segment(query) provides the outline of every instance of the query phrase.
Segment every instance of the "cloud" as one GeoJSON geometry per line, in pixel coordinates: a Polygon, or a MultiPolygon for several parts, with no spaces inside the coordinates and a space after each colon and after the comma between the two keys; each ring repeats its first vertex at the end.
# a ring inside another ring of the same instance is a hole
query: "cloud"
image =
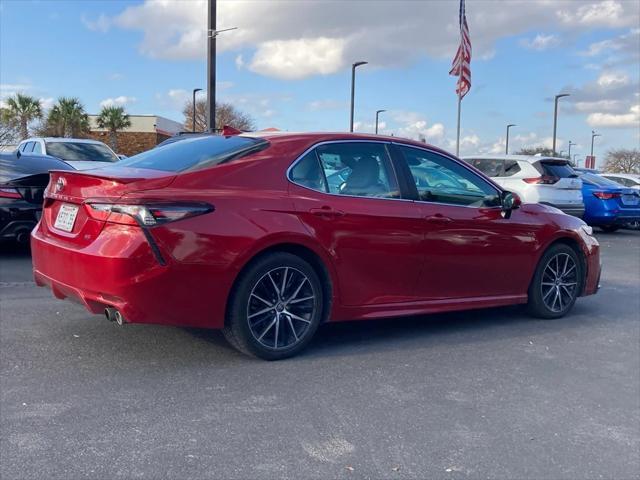
{"type": "Polygon", "coordinates": [[[627,85],[631,82],[629,76],[624,73],[618,72],[605,72],[600,75],[597,81],[598,85],[606,89],[614,88],[627,85]]]}
{"type": "Polygon", "coordinates": [[[81,17],[81,21],[84,26],[88,29],[95,32],[106,33],[110,28],[112,24],[112,19],[104,14],[100,14],[95,20],[90,19],[83,14],[81,17]]]}
{"type": "Polygon", "coordinates": [[[591,127],[612,128],[640,128],[640,103],[629,108],[628,113],[620,114],[602,113],[598,112],[588,115],[587,122],[591,127]]]}
{"type": "MultiPolygon", "coordinates": [[[[451,58],[458,44],[457,4],[453,2],[418,2],[405,0],[360,2],[311,1],[297,2],[275,0],[268,2],[218,2],[218,24],[221,28],[235,26],[239,29],[219,35],[217,46],[219,52],[237,51],[236,63],[239,68],[247,67],[259,74],[294,80],[311,75],[326,75],[345,69],[355,60],[366,59],[372,68],[406,65],[426,56],[438,59],[451,58]],[[437,27],[425,29],[425,19],[437,27]]],[[[514,0],[507,9],[502,2],[480,0],[468,3],[467,12],[474,48],[474,59],[490,58],[498,39],[524,33],[536,28],[576,31],[599,27],[633,27],[640,12],[640,3],[632,1],[585,1],[576,9],[573,2],[559,3],[546,0],[514,0]]],[[[129,6],[106,22],[97,21],[98,25],[113,24],[120,28],[143,32],[138,49],[143,54],[154,58],[175,59],[203,59],[206,54],[206,0],[195,0],[187,2],[145,0],[140,4],[129,6]]],[[[552,44],[554,40],[541,37],[531,45],[552,44]]]]}
{"type": "Polygon", "coordinates": [[[52,108],[55,103],[55,99],[51,97],[47,98],[41,98],[39,99],[42,107],[44,110],[48,110],[52,108]]]}
{"type": "Polygon", "coordinates": [[[558,35],[552,34],[546,35],[542,34],[538,34],[532,39],[525,39],[521,40],[520,44],[526,48],[538,51],[543,51],[556,46],[560,45],[560,39],[558,35]]]}
{"type": "Polygon", "coordinates": [[[100,108],[118,106],[123,106],[129,104],[134,103],[138,100],[135,97],[119,96],[118,97],[105,99],[100,102],[100,108]]]}

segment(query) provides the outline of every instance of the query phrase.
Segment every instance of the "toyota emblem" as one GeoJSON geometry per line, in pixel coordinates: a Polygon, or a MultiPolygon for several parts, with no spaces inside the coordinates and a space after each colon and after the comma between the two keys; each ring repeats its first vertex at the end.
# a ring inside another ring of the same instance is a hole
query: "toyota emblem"
{"type": "Polygon", "coordinates": [[[61,192],[64,188],[66,184],[66,182],[64,178],[60,177],[57,181],[55,187],[55,192],[57,193],[61,192]]]}

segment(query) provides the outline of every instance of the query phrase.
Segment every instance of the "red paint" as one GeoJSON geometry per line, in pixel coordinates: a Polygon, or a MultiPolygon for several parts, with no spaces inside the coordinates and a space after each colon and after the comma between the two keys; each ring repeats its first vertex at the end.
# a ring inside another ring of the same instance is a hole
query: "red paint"
{"type": "Polygon", "coordinates": [[[32,234],[34,274],[37,284],[50,286],[58,298],[72,297],[82,302],[92,312],[101,313],[106,306],[116,306],[130,322],[219,328],[223,325],[228,295],[240,270],[264,249],[295,245],[313,252],[325,266],[333,290],[330,320],[351,320],[526,303],[528,286],[540,255],[555,241],[572,241],[584,255],[587,271],[584,294],[595,293],[600,270],[598,241],[581,231],[582,221],[539,205],[523,205],[506,219],[499,208],[474,208],[429,203],[403,199],[380,199],[323,194],[292,183],[286,177],[287,168],[308,148],[319,142],[351,139],[396,142],[425,148],[425,144],[391,137],[328,133],[324,134],[265,134],[271,146],[251,156],[198,171],[178,174],[113,166],[93,172],[53,172],[47,192],[43,217],[32,234]],[[139,225],[108,222],[98,215],[90,215],[86,203],[98,201],[135,204],[192,202],[213,205],[215,211],[147,229],[166,264],[160,265],[139,225]],[[66,233],[52,227],[62,202],[81,206],[72,232],[66,233]],[[67,183],[60,193],[54,191],[58,178],[64,177],[67,183]]]}

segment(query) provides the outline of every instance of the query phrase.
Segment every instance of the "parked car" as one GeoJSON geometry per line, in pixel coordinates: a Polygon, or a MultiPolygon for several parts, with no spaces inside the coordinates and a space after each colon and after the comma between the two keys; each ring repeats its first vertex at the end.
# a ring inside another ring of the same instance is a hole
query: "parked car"
{"type": "Polygon", "coordinates": [[[616,182],[627,187],[636,189],[640,190],[640,175],[635,174],[609,173],[604,173],[600,175],[604,176],[603,177],[616,182]]]}
{"type": "Polygon", "coordinates": [[[581,177],[583,184],[582,188],[585,207],[584,221],[591,226],[597,226],[606,232],[613,232],[631,223],[636,224],[640,219],[640,190],[625,187],[613,181],[596,174],[588,173],[583,173],[581,177]]]}
{"type": "Polygon", "coordinates": [[[118,323],[139,322],[222,329],[227,339],[239,350],[266,359],[280,359],[296,354],[308,344],[320,324],[330,321],[357,320],[527,303],[532,315],[555,319],[569,313],[577,297],[596,293],[600,274],[599,245],[590,228],[581,220],[541,204],[520,205],[518,196],[505,190],[472,167],[441,150],[410,140],[362,134],[281,134],[191,137],[138,155],[110,167],[84,172],[53,172],[42,220],[32,234],[33,267],[36,284],[50,287],[58,298],[74,297],[93,313],[103,312],[118,323]],[[327,184],[327,173],[347,169],[352,169],[342,184],[327,184]],[[455,181],[452,185],[432,174],[433,170],[455,181]]]}
{"type": "Polygon", "coordinates": [[[582,197],[581,181],[568,160],[549,157],[521,155],[501,155],[499,156],[472,156],[463,158],[468,162],[488,176],[502,187],[519,195],[524,203],[540,203],[553,206],[570,215],[581,217],[584,213],[584,205],[582,197]]]}
{"type": "Polygon", "coordinates": [[[57,158],[39,155],[23,155],[19,158],[14,154],[0,154],[0,241],[16,241],[20,243],[25,243],[29,241],[29,234],[39,219],[42,211],[43,193],[49,181],[49,169],[68,170],[72,168],[57,158]]]}
{"type": "Polygon", "coordinates": [[[16,151],[18,156],[27,154],[34,155],[47,155],[59,158],[75,169],[80,170],[99,168],[109,164],[120,160],[117,154],[102,142],[96,140],[52,137],[44,138],[31,138],[21,141],[16,151]]]}

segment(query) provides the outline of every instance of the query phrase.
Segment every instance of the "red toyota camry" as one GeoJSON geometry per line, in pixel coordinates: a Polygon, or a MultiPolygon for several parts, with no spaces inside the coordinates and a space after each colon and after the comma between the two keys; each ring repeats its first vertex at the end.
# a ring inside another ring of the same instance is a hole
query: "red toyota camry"
{"type": "Polygon", "coordinates": [[[596,293],[600,274],[599,245],[584,222],[545,205],[524,204],[470,166],[443,151],[418,142],[371,135],[316,133],[193,137],[168,144],[101,169],[81,172],[53,171],[46,193],[42,219],[31,235],[36,284],[50,287],[56,297],[78,299],[87,309],[121,323],[134,322],[222,329],[227,339],[239,350],[266,359],[278,359],[294,355],[307,345],[321,323],[522,304],[536,317],[558,318],[570,311],[577,297],[596,293]]]}

